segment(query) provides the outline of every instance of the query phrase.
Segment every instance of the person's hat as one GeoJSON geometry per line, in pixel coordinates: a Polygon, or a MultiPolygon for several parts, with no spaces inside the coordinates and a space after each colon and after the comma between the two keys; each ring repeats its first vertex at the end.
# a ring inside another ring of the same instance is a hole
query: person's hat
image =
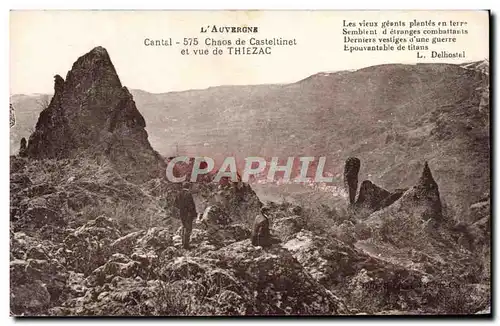
{"type": "Polygon", "coordinates": [[[262,214],[268,214],[270,211],[270,207],[266,205],[262,206],[260,210],[262,214]]]}

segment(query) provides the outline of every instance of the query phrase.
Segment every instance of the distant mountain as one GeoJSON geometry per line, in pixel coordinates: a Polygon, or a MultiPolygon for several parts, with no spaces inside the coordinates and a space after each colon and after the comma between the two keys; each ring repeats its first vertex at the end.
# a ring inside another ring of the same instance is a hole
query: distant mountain
{"type": "Polygon", "coordinates": [[[490,66],[488,58],[484,60],[476,61],[468,63],[461,64],[460,66],[464,68],[474,70],[481,71],[483,74],[488,75],[489,75],[490,66]]]}
{"type": "Polygon", "coordinates": [[[42,110],[47,107],[52,95],[46,94],[32,94],[28,95],[22,94],[15,94],[10,97],[10,101],[15,113],[16,123],[13,127],[10,128],[10,154],[12,155],[18,152],[21,138],[25,137],[27,140],[33,131],[39,115],[42,110]]]}
{"type": "MultiPolygon", "coordinates": [[[[360,70],[316,74],[295,83],[282,85],[229,86],[211,87],[207,89],[154,94],[139,90],[130,90],[139,110],[144,116],[150,141],[154,149],[166,157],[181,154],[210,156],[220,160],[227,155],[235,155],[241,163],[246,156],[282,157],[295,156],[327,156],[327,171],[335,176],[334,184],[341,186],[341,173],[344,160],[349,156],[358,156],[362,162],[360,180],[368,179],[387,189],[412,186],[418,179],[424,161],[428,161],[442,192],[444,201],[459,212],[463,212],[473,203],[484,197],[489,191],[489,92],[488,61],[464,65],[440,64],[419,64],[413,65],[391,64],[368,67],[360,70]]],[[[11,101],[20,113],[31,117],[36,110],[33,99],[13,96],[11,101]]],[[[13,138],[23,136],[18,128],[13,138]]]]}

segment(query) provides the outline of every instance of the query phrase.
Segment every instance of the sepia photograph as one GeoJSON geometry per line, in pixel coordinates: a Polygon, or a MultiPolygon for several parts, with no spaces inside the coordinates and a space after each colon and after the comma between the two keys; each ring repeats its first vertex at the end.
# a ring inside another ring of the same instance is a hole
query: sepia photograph
{"type": "Polygon", "coordinates": [[[357,317],[370,316],[461,316],[492,318],[490,59],[490,11],[408,11],[234,10],[202,11],[12,10],[9,14],[10,208],[10,317],[82,317],[331,316],[357,317]]]}

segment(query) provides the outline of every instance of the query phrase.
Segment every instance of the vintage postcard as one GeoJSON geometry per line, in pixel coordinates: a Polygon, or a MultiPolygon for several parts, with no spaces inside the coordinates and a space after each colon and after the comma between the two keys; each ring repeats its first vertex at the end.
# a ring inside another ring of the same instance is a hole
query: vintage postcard
{"type": "Polygon", "coordinates": [[[490,15],[488,11],[49,11],[14,11],[10,12],[10,307],[11,316],[277,316],[456,315],[491,316],[490,90],[489,35],[490,15]]]}

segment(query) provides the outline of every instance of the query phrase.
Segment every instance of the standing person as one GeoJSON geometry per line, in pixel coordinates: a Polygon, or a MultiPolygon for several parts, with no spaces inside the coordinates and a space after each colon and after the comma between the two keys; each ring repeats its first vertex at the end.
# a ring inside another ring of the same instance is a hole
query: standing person
{"type": "Polygon", "coordinates": [[[188,249],[191,247],[189,245],[193,222],[197,218],[197,213],[193,197],[190,191],[189,183],[183,183],[182,189],[178,195],[176,199],[175,206],[179,209],[179,214],[182,224],[182,229],[181,233],[182,239],[182,244],[183,248],[188,249]]]}
{"type": "Polygon", "coordinates": [[[267,247],[271,245],[270,223],[269,222],[268,216],[270,209],[266,206],[261,208],[260,214],[256,216],[253,225],[251,237],[251,242],[253,246],[258,246],[267,247]]]}

